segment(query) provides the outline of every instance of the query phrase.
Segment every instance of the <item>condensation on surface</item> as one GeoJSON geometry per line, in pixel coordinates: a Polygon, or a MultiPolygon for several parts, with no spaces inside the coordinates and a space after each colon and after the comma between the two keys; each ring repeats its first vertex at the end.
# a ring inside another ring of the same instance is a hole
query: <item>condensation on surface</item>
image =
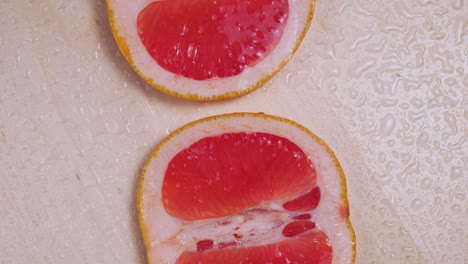
{"type": "MultiPolygon", "coordinates": [[[[304,72],[312,67],[316,86],[330,102],[330,106],[360,150],[366,169],[366,175],[359,175],[357,179],[348,178],[351,191],[351,211],[354,216],[358,240],[358,263],[463,263],[468,261],[468,250],[466,238],[467,226],[459,217],[466,217],[468,202],[463,194],[468,191],[467,170],[468,157],[466,153],[468,130],[466,114],[468,87],[466,81],[468,47],[466,43],[468,10],[464,1],[450,1],[450,6],[442,1],[335,1],[327,3],[318,1],[317,12],[325,16],[314,20],[315,31],[308,36],[311,42],[310,49],[302,49],[296,59],[304,58],[304,72]],[[322,61],[327,61],[329,67],[321,67],[322,61]],[[457,199],[455,193],[461,194],[457,199]]],[[[298,69],[290,64],[290,69],[298,69]]]]}
{"type": "Polygon", "coordinates": [[[135,193],[141,166],[151,150],[167,133],[188,122],[209,115],[238,111],[260,111],[283,116],[297,121],[314,131],[330,145],[340,160],[347,175],[351,217],[356,231],[359,263],[468,263],[466,216],[468,212],[467,147],[468,44],[468,4],[465,0],[383,1],[347,0],[317,1],[316,13],[309,32],[298,52],[280,74],[256,92],[232,101],[213,103],[186,102],[163,95],[144,84],[121,57],[110,33],[104,0],[15,1],[0,1],[0,92],[0,165],[2,180],[0,184],[0,232],[3,262],[11,263],[146,263],[135,211],[135,193]]]}

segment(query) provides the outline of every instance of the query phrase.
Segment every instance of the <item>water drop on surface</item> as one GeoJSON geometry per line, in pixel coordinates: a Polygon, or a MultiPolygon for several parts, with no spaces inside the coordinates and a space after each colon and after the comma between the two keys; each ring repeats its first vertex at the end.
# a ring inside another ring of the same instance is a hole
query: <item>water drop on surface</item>
{"type": "Polygon", "coordinates": [[[442,194],[443,193],[443,189],[441,187],[437,187],[434,191],[435,194],[442,194]]]}
{"type": "Polygon", "coordinates": [[[450,178],[452,181],[457,179],[463,177],[463,171],[461,167],[453,166],[450,170],[450,178]]]}
{"type": "Polygon", "coordinates": [[[392,114],[388,113],[388,114],[384,116],[381,120],[380,125],[378,131],[379,136],[384,137],[390,135],[395,127],[396,123],[396,119],[395,118],[392,114]]]}
{"type": "Polygon", "coordinates": [[[464,201],[466,197],[465,193],[457,193],[455,196],[455,198],[461,201],[464,201]]]}
{"type": "Polygon", "coordinates": [[[452,206],[451,209],[452,213],[455,214],[460,214],[462,210],[462,207],[458,204],[456,204],[452,206]]]}
{"type": "Polygon", "coordinates": [[[430,188],[432,184],[432,179],[427,177],[425,177],[421,182],[421,188],[424,190],[426,190],[430,188]]]}
{"type": "Polygon", "coordinates": [[[416,211],[420,209],[424,204],[422,200],[418,198],[415,198],[411,203],[411,208],[416,211]]]}

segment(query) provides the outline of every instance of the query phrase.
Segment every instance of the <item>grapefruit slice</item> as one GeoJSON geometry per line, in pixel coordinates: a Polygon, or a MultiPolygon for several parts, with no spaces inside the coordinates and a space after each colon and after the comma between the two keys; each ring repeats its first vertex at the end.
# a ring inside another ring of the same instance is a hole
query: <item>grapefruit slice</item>
{"type": "Polygon", "coordinates": [[[322,140],[304,127],[290,120],[261,113],[233,113],[205,118],[186,125],[172,133],[159,144],[149,157],[144,167],[138,190],[137,205],[140,224],[147,252],[149,263],[208,263],[251,263],[255,264],[272,263],[355,263],[355,236],[350,222],[344,174],[334,154],[322,140]]]}
{"type": "Polygon", "coordinates": [[[136,72],[149,84],[167,94],[193,100],[213,100],[237,97],[256,89],[269,79],[284,66],[298,47],[309,27],[314,10],[315,0],[279,0],[275,1],[265,0],[225,0],[219,1],[181,0],[150,1],[146,0],[107,0],[108,13],[113,34],[123,55],[136,72]]]}

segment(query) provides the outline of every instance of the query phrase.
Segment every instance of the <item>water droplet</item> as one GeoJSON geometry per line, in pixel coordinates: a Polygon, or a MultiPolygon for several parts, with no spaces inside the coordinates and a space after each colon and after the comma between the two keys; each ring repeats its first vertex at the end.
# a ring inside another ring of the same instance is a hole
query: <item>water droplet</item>
{"type": "Polygon", "coordinates": [[[451,180],[455,180],[459,178],[463,177],[463,172],[461,167],[453,166],[450,170],[450,178],[451,180]]]}
{"type": "Polygon", "coordinates": [[[431,179],[427,177],[425,177],[421,182],[421,188],[425,190],[429,189],[431,187],[432,183],[432,179],[431,179]]]}
{"type": "Polygon", "coordinates": [[[416,142],[417,146],[425,148],[426,148],[430,147],[428,146],[429,134],[425,132],[423,132],[417,137],[416,142]]]}
{"type": "Polygon", "coordinates": [[[437,187],[434,191],[435,194],[442,194],[443,193],[443,189],[441,187],[437,187]]]}
{"type": "Polygon", "coordinates": [[[410,102],[416,109],[419,109],[423,107],[424,106],[424,102],[420,99],[415,97],[411,99],[410,102]]]}
{"type": "Polygon", "coordinates": [[[453,214],[457,214],[461,213],[462,209],[462,207],[458,204],[456,204],[452,206],[451,209],[451,210],[453,214]]]}
{"type": "Polygon", "coordinates": [[[395,118],[392,114],[388,113],[388,114],[384,116],[381,120],[380,125],[378,130],[378,134],[382,137],[386,137],[386,136],[390,135],[395,127],[396,123],[396,119],[395,118]]]}
{"type": "Polygon", "coordinates": [[[440,264],[444,263],[448,263],[448,257],[445,253],[443,256],[442,254],[441,261],[438,263],[442,263],[440,264]]]}
{"type": "Polygon", "coordinates": [[[415,198],[411,203],[411,208],[416,211],[418,210],[424,205],[421,199],[417,198],[415,198]]]}
{"type": "Polygon", "coordinates": [[[373,67],[375,67],[376,63],[376,59],[368,57],[362,60],[355,65],[350,69],[355,69],[351,71],[351,75],[354,77],[359,77],[365,72],[373,67]]]}
{"type": "Polygon", "coordinates": [[[451,0],[451,7],[456,10],[460,10],[463,9],[464,4],[463,2],[465,1],[461,0],[451,0]]]}
{"type": "Polygon", "coordinates": [[[457,193],[455,196],[455,198],[461,201],[464,201],[466,197],[465,193],[457,193]]]}
{"type": "Polygon", "coordinates": [[[448,78],[444,80],[444,83],[448,86],[450,87],[456,84],[457,84],[457,82],[455,78],[448,78]]]}
{"type": "Polygon", "coordinates": [[[387,157],[386,153],[382,152],[380,153],[379,153],[377,157],[379,162],[381,163],[385,163],[386,159],[387,161],[387,157]]]}

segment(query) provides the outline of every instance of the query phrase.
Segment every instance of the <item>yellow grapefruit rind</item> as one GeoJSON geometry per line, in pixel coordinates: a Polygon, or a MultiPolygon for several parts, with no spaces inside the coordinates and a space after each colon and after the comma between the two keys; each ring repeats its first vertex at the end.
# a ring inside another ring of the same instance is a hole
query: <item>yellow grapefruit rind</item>
{"type": "Polygon", "coordinates": [[[165,86],[158,84],[157,81],[150,77],[143,74],[135,64],[131,54],[129,46],[124,36],[121,35],[116,25],[114,12],[111,7],[108,0],[106,0],[107,11],[113,36],[121,53],[136,73],[147,83],[154,88],[168,95],[184,99],[195,101],[214,101],[232,99],[236,98],[251,92],[259,88],[274,76],[287,64],[299,47],[309,28],[315,11],[315,0],[310,0],[310,3],[308,15],[306,23],[293,48],[287,57],[279,64],[277,68],[269,74],[260,78],[258,82],[246,89],[240,91],[228,92],[210,96],[202,96],[192,93],[186,93],[184,94],[165,86]]]}
{"type": "Polygon", "coordinates": [[[355,263],[356,255],[356,236],[349,217],[349,205],[347,193],[347,186],[344,172],[336,156],[329,146],[319,137],[302,125],[294,121],[281,117],[260,113],[239,112],[237,113],[231,113],[213,116],[200,119],[189,123],[179,128],[163,139],[151,153],[143,166],[138,186],[137,195],[137,211],[139,223],[147,253],[148,263],[152,263],[150,258],[149,249],[151,245],[151,242],[148,236],[148,229],[144,222],[143,215],[142,190],[148,166],[158,155],[159,150],[166,144],[186,129],[197,126],[198,124],[219,119],[227,119],[235,117],[253,117],[273,120],[283,122],[295,127],[303,131],[324,148],[334,163],[340,178],[340,186],[341,188],[340,197],[343,207],[348,211],[348,215],[344,219],[346,223],[352,245],[352,249],[351,263],[355,263]]]}

